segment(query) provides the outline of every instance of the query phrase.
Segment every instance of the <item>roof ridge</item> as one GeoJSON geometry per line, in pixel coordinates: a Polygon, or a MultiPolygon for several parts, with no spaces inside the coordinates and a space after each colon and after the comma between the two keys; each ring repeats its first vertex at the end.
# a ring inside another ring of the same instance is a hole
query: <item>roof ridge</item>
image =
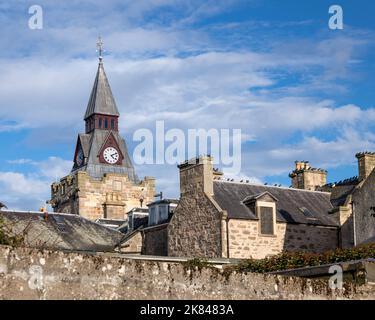
{"type": "Polygon", "coordinates": [[[331,187],[347,185],[352,182],[356,182],[355,181],[359,182],[358,177],[359,176],[355,176],[342,180],[329,183],[328,183],[321,187],[331,187]]]}
{"type": "Polygon", "coordinates": [[[287,190],[291,190],[301,192],[319,193],[326,194],[330,194],[330,192],[324,191],[312,190],[300,189],[289,187],[277,186],[260,184],[256,183],[246,182],[228,181],[222,180],[214,180],[214,182],[218,182],[231,184],[248,185],[264,187],[271,188],[283,189],[287,190]]]}

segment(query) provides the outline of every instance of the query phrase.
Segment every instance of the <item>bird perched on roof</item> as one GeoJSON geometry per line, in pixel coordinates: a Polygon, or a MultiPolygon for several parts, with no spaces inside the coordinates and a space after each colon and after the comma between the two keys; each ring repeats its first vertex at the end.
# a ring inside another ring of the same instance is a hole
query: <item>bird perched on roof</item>
{"type": "Polygon", "coordinates": [[[8,209],[6,205],[1,202],[0,203],[0,210],[4,209],[2,208],[8,209]]]}

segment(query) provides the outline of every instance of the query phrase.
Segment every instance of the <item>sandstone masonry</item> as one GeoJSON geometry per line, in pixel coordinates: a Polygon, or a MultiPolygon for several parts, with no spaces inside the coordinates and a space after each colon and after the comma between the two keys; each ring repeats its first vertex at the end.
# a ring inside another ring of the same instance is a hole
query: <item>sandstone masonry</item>
{"type": "Polygon", "coordinates": [[[99,254],[94,255],[34,250],[23,248],[13,249],[9,247],[0,246],[0,299],[112,299],[129,299],[133,300],[156,299],[177,299],[242,300],[255,299],[259,300],[274,299],[375,299],[374,285],[345,285],[343,290],[330,291],[327,281],[285,277],[272,275],[248,274],[233,273],[228,277],[219,270],[206,268],[201,270],[187,269],[180,263],[144,261],[135,261],[119,255],[99,254]]]}

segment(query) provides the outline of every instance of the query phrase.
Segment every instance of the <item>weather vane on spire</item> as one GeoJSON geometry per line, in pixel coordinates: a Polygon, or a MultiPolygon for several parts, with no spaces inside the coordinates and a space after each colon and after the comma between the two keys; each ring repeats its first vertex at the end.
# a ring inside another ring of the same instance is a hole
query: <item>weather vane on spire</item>
{"type": "Polygon", "coordinates": [[[104,52],[103,47],[103,42],[101,36],[98,37],[97,46],[97,52],[99,53],[99,57],[100,63],[103,59],[103,50],[104,52]]]}

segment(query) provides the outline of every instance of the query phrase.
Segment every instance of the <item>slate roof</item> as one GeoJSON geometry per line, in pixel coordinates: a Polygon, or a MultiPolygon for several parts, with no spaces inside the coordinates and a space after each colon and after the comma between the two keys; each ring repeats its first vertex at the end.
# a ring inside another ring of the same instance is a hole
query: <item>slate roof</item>
{"type": "Polygon", "coordinates": [[[79,140],[82,147],[83,152],[85,157],[88,157],[89,155],[90,143],[91,135],[89,134],[81,134],[83,133],[79,134],[79,140]]]}
{"type": "Polygon", "coordinates": [[[178,205],[179,204],[179,200],[177,199],[166,199],[168,198],[165,199],[157,200],[147,204],[147,206],[150,206],[160,204],[174,204],[178,205]]]}
{"type": "Polygon", "coordinates": [[[80,251],[103,252],[109,252],[114,251],[116,245],[119,244],[123,236],[120,232],[108,228],[77,215],[67,214],[48,213],[48,217],[44,213],[36,212],[26,212],[0,211],[0,217],[4,220],[5,224],[11,227],[13,234],[21,234],[25,231],[25,244],[31,247],[51,249],[80,251]]]}
{"type": "Polygon", "coordinates": [[[343,181],[328,184],[320,188],[321,191],[330,192],[331,194],[331,202],[334,207],[343,206],[345,203],[348,196],[353,193],[355,189],[359,182],[358,177],[352,177],[354,178],[347,179],[343,181]]]}
{"type": "Polygon", "coordinates": [[[255,213],[247,206],[242,202],[245,198],[261,194],[261,193],[268,192],[278,199],[276,206],[277,210],[277,221],[282,222],[320,225],[329,226],[339,226],[329,215],[329,211],[333,209],[330,199],[330,194],[324,192],[310,191],[288,188],[242,183],[237,183],[222,181],[214,181],[214,199],[224,211],[226,210],[230,219],[244,219],[257,220],[255,213]],[[305,215],[303,211],[309,212],[309,215],[305,215]]]}
{"type": "Polygon", "coordinates": [[[106,173],[115,173],[128,175],[129,179],[134,182],[138,182],[139,180],[137,176],[128,152],[127,146],[125,141],[117,131],[95,130],[90,134],[80,134],[79,137],[87,162],[84,166],[76,169],[73,168],[72,172],[77,171],[86,171],[92,178],[101,178],[106,173]],[[124,157],[122,165],[109,165],[100,163],[98,156],[100,150],[104,142],[107,138],[109,134],[113,134],[119,146],[120,150],[124,157]]]}
{"type": "Polygon", "coordinates": [[[111,219],[99,218],[100,219],[96,219],[95,222],[108,228],[115,229],[116,229],[125,223],[126,223],[126,221],[122,219],[122,220],[115,219],[111,219]]]}
{"type": "Polygon", "coordinates": [[[95,80],[90,97],[86,112],[84,118],[85,120],[93,114],[99,114],[119,116],[120,115],[113,96],[102,62],[100,62],[98,68],[95,80]]]}

